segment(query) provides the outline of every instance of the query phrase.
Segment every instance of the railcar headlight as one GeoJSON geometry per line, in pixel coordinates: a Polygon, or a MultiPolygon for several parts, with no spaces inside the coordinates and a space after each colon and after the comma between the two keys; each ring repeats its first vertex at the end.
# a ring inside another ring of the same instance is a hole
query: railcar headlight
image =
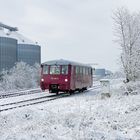
{"type": "Polygon", "coordinates": [[[68,82],[68,79],[65,79],[65,82],[68,82]]]}
{"type": "Polygon", "coordinates": [[[42,77],[41,81],[44,82],[44,79],[42,77]]]}

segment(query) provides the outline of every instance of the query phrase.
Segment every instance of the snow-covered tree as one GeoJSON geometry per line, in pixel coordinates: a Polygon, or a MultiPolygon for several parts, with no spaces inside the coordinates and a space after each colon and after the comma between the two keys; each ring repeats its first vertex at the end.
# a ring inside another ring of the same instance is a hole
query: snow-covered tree
{"type": "Polygon", "coordinates": [[[117,38],[116,40],[119,45],[120,45],[122,49],[121,60],[124,72],[128,81],[134,81],[138,78],[140,78],[139,76],[140,74],[140,14],[138,13],[130,13],[129,10],[128,10],[124,8],[119,8],[121,9],[117,9],[114,13],[113,20],[114,18],[115,31],[115,35],[117,38]]]}
{"type": "Polygon", "coordinates": [[[0,85],[1,89],[6,90],[15,90],[24,89],[35,88],[39,86],[40,72],[40,65],[38,64],[33,65],[35,66],[30,66],[27,64],[23,62],[18,62],[11,70],[7,71],[5,71],[2,73],[0,85]]]}

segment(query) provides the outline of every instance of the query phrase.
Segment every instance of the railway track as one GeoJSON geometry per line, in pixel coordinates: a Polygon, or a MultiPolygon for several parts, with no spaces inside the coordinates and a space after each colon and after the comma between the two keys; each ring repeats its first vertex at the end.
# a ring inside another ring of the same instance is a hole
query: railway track
{"type": "Polygon", "coordinates": [[[6,93],[0,94],[0,99],[4,98],[15,97],[25,95],[33,94],[37,93],[42,92],[41,89],[33,89],[29,90],[22,91],[14,92],[10,93],[12,92],[8,93],[6,93]]]}
{"type": "Polygon", "coordinates": [[[99,85],[95,85],[97,86],[93,86],[87,90],[94,90],[102,87],[99,85]]]}
{"type": "MultiPolygon", "coordinates": [[[[32,90],[28,90],[16,92],[8,93],[0,94],[0,99],[4,98],[15,97],[25,95],[33,94],[37,93],[42,92],[41,89],[30,89],[32,90]]],[[[98,86],[94,86],[89,89],[93,89],[92,88],[94,89],[100,87],[100,85],[96,85],[98,86]]]]}
{"type": "Polygon", "coordinates": [[[45,96],[38,98],[34,98],[29,100],[25,100],[17,102],[8,103],[6,104],[0,105],[0,112],[1,112],[14,109],[28,106],[37,104],[45,102],[54,100],[64,97],[69,96],[69,94],[61,94],[61,95],[51,98],[48,97],[50,96],[45,96]],[[11,106],[14,105],[16,106],[11,106]]]}
{"type": "MultiPolygon", "coordinates": [[[[44,97],[44,95],[40,97],[37,97],[25,100],[21,100],[13,102],[2,104],[0,104],[0,112],[2,112],[14,109],[28,106],[42,103],[47,102],[61,98],[67,97],[71,95],[69,94],[64,93],[66,94],[53,95],[49,95],[51,96],[45,95],[44,97]]],[[[93,86],[93,87],[87,90],[87,92],[92,91],[90,90],[94,90],[101,87],[99,86],[93,86]]],[[[29,95],[27,94],[22,94],[25,95],[29,95]]],[[[14,96],[9,96],[12,97],[14,96]]],[[[75,94],[77,94],[76,92],[75,94]]]]}

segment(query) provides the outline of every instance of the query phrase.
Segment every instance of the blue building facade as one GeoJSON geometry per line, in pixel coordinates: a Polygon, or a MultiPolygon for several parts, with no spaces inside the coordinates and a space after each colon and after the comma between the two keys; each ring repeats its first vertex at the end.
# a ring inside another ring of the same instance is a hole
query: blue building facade
{"type": "Polygon", "coordinates": [[[23,61],[21,62],[25,62],[30,65],[34,65],[36,63],[40,64],[41,62],[41,52],[40,54],[41,50],[41,47],[38,45],[24,44],[18,44],[18,49],[17,47],[18,52],[17,55],[18,53],[17,59],[18,57],[18,62],[23,61]]]}
{"type": "Polygon", "coordinates": [[[2,72],[4,70],[8,70],[14,66],[17,61],[17,40],[15,39],[4,37],[0,37],[0,72],[2,72]]]}
{"type": "Polygon", "coordinates": [[[95,69],[95,75],[101,77],[107,76],[106,75],[106,70],[104,69],[95,69]]]}
{"type": "Polygon", "coordinates": [[[21,61],[26,63],[30,65],[34,65],[36,63],[40,64],[41,62],[41,47],[37,44],[25,37],[16,31],[11,31],[10,33],[9,31],[9,36],[13,37],[11,38],[16,38],[18,42],[16,43],[18,43],[17,46],[17,61],[20,62],[21,62],[21,61]]]}

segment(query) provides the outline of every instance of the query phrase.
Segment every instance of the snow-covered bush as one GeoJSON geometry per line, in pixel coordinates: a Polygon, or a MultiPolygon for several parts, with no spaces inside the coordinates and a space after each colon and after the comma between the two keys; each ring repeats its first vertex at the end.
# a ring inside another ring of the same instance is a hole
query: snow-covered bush
{"type": "Polygon", "coordinates": [[[128,83],[123,84],[125,85],[121,87],[124,92],[125,95],[132,95],[139,94],[140,88],[140,81],[138,81],[132,82],[132,81],[128,83]]]}
{"type": "Polygon", "coordinates": [[[24,89],[35,88],[39,86],[40,72],[40,65],[38,64],[33,65],[35,66],[30,66],[24,62],[18,62],[11,70],[2,72],[1,76],[0,85],[0,90],[17,90],[24,89]]]}

